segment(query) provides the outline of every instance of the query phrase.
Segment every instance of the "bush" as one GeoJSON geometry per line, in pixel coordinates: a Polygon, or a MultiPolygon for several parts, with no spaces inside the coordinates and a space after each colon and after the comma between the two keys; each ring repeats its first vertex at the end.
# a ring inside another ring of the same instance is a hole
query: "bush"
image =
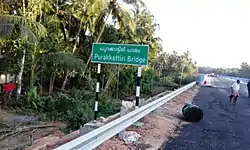
{"type": "MultiPolygon", "coordinates": [[[[53,96],[43,96],[36,99],[32,99],[32,101],[26,97],[22,97],[17,101],[12,101],[18,103],[12,103],[13,106],[17,107],[22,108],[22,111],[38,114],[46,120],[61,121],[66,122],[71,129],[79,129],[80,126],[94,119],[94,114],[95,92],[90,91],[82,89],[73,89],[69,91],[64,93],[60,92],[53,96]],[[33,105],[34,101],[36,104],[36,110],[33,105]],[[25,105],[18,105],[19,104],[27,104],[25,105]]],[[[99,111],[98,116],[102,116],[106,117],[115,113],[119,112],[121,104],[120,101],[115,100],[107,97],[109,96],[102,94],[101,93],[99,103],[99,111]]]]}
{"type": "Polygon", "coordinates": [[[185,85],[190,83],[194,81],[196,81],[196,76],[189,76],[184,78],[183,77],[182,84],[183,85],[185,85]]]}
{"type": "MultiPolygon", "coordinates": [[[[132,94],[135,92],[135,88],[137,80],[137,68],[133,67],[135,68],[128,68],[121,71],[120,74],[119,91],[122,93],[126,93],[131,95],[132,94]],[[132,92],[132,93],[129,92],[133,91],[132,92]]],[[[142,72],[141,89],[141,93],[146,94],[151,93],[153,88],[154,88],[154,84],[157,80],[158,78],[157,73],[155,69],[148,67],[150,68],[148,68],[142,72]]]]}
{"type": "Polygon", "coordinates": [[[102,94],[101,94],[99,102],[99,112],[98,116],[101,116],[106,117],[114,114],[119,112],[120,110],[121,105],[121,101],[119,100],[117,100],[113,99],[106,95],[102,94]]]}
{"type": "Polygon", "coordinates": [[[141,92],[145,94],[151,93],[153,88],[154,88],[154,83],[156,82],[157,78],[157,74],[156,70],[153,69],[153,68],[149,68],[147,69],[143,72],[141,84],[142,86],[142,90],[141,92]]]}
{"type": "Polygon", "coordinates": [[[70,127],[73,128],[79,128],[79,126],[87,122],[93,118],[93,114],[94,114],[93,110],[94,106],[94,93],[89,92],[89,91],[77,89],[75,89],[65,93],[59,93],[56,95],[52,97],[53,96],[45,96],[40,98],[39,100],[42,104],[40,108],[40,112],[46,114],[46,118],[52,120],[57,120],[67,122],[70,127]]]}
{"type": "Polygon", "coordinates": [[[120,71],[119,88],[119,92],[123,94],[122,96],[125,95],[129,95],[133,94],[132,93],[130,93],[135,91],[136,79],[137,75],[135,74],[137,74],[135,66],[134,68],[130,67],[132,68],[127,68],[120,71]]]}
{"type": "Polygon", "coordinates": [[[165,76],[165,77],[160,78],[159,82],[155,85],[160,86],[167,87],[167,89],[172,90],[179,87],[179,85],[175,83],[173,78],[169,76],[165,76]]]}
{"type": "MultiPolygon", "coordinates": [[[[46,112],[50,112],[46,114],[50,119],[55,120],[59,120],[67,122],[70,127],[76,129],[80,126],[92,120],[93,120],[94,116],[95,93],[87,91],[75,89],[67,93],[59,93],[58,96],[53,98],[46,102],[47,104],[44,105],[43,111],[46,112]]],[[[118,112],[120,108],[120,103],[118,103],[112,99],[108,99],[106,95],[100,95],[99,106],[98,108],[99,110],[98,116],[102,116],[106,117],[110,115],[114,114],[118,112]]]]}

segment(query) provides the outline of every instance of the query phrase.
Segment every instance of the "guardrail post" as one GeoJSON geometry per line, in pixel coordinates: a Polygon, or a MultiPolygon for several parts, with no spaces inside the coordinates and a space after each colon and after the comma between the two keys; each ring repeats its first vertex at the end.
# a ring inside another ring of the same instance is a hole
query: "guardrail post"
{"type": "MultiPolygon", "coordinates": [[[[120,112],[120,117],[125,115],[126,114],[128,110],[124,107],[122,105],[120,112]]],[[[124,139],[125,133],[125,129],[120,132],[119,133],[119,137],[122,141],[124,139]]]]}
{"type": "MultiPolygon", "coordinates": [[[[134,104],[133,102],[126,101],[122,101],[122,105],[120,109],[120,117],[124,116],[125,115],[134,110],[133,108],[134,104]]],[[[124,138],[126,129],[123,129],[123,130],[119,132],[119,138],[123,140],[124,138]]]]}

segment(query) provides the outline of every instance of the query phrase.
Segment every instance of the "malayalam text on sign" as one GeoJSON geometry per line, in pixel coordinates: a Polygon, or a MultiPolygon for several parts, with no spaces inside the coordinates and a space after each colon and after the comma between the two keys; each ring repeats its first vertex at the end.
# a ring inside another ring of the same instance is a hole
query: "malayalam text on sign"
{"type": "Polygon", "coordinates": [[[143,45],[123,44],[114,44],[98,43],[94,43],[92,46],[92,62],[95,63],[117,64],[132,65],[148,65],[148,56],[149,46],[147,45],[143,45]]]}

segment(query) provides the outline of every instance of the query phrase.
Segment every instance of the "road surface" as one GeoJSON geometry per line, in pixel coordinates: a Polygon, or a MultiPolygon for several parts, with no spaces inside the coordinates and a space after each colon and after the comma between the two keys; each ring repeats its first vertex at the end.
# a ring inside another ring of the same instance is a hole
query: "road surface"
{"type": "Polygon", "coordinates": [[[199,94],[195,98],[195,104],[202,108],[204,112],[204,117],[201,122],[184,125],[182,130],[178,137],[176,137],[166,144],[165,150],[250,150],[250,99],[248,98],[246,85],[241,83],[240,96],[235,106],[229,104],[229,88],[233,81],[227,79],[222,77],[217,77],[212,80],[212,85],[217,86],[212,88],[207,87],[201,88],[199,94]]]}

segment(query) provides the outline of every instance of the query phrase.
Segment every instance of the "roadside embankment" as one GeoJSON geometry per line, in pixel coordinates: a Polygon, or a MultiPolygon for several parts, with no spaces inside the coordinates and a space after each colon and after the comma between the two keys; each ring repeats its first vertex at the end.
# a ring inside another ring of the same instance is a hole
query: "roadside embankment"
{"type": "Polygon", "coordinates": [[[141,121],[144,124],[140,126],[131,126],[125,130],[128,131],[133,131],[139,134],[140,136],[139,140],[133,143],[127,144],[116,136],[110,139],[96,149],[99,150],[108,150],[106,149],[113,150],[139,150],[137,149],[152,150],[161,149],[165,144],[167,140],[177,136],[179,131],[181,122],[182,122],[181,117],[181,110],[185,102],[191,100],[199,91],[198,87],[195,87],[185,92],[178,96],[173,99],[163,106],[159,108],[153,112],[149,115],[143,118],[141,121]]]}

